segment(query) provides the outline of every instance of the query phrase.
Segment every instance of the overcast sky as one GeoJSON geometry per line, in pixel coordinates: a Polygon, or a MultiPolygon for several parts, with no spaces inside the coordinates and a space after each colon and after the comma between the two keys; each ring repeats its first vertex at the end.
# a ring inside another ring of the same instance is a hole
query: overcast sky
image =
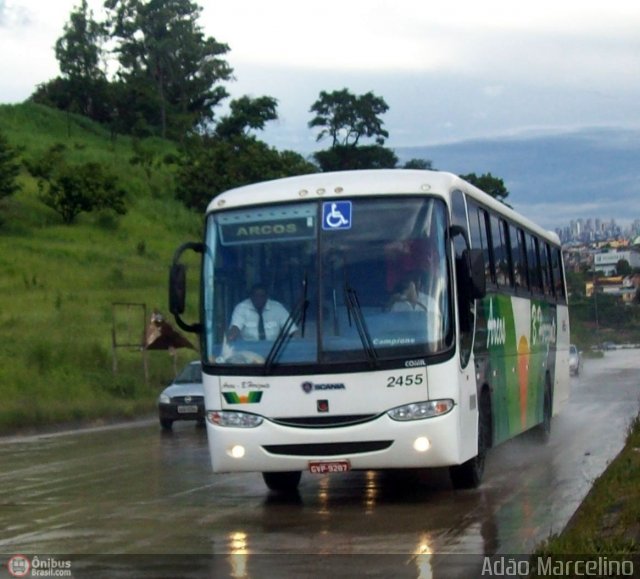
{"type": "MultiPolygon", "coordinates": [[[[231,46],[227,59],[235,71],[236,81],[227,87],[233,95],[272,96],[278,99],[280,118],[261,136],[273,145],[305,152],[318,148],[307,124],[311,117],[309,109],[321,90],[349,89],[356,94],[372,91],[385,99],[390,108],[384,119],[391,147],[438,143],[467,138],[536,131],[546,132],[585,126],[640,126],[640,2],[636,0],[540,0],[521,2],[507,0],[458,1],[402,0],[324,0],[320,3],[301,0],[201,0],[203,11],[200,22],[206,34],[231,46]]],[[[0,103],[20,102],[32,93],[36,85],[60,74],[52,48],[77,0],[0,0],[0,103]]],[[[97,18],[102,20],[101,1],[89,0],[97,18]]]]}

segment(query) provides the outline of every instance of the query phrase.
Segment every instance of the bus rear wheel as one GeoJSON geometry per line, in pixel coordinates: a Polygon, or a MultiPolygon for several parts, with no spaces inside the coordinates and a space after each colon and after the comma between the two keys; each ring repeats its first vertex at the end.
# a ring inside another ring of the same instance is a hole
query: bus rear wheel
{"type": "Polygon", "coordinates": [[[489,394],[483,391],[480,400],[478,423],[478,454],[462,464],[450,467],[449,472],[452,484],[455,489],[469,489],[478,487],[482,481],[485,465],[486,454],[491,445],[491,432],[492,428],[491,419],[491,406],[489,394]]]}
{"type": "Polygon", "coordinates": [[[296,491],[301,478],[301,471],[289,471],[285,472],[263,472],[262,475],[266,486],[271,490],[283,493],[291,493],[296,491]]]}

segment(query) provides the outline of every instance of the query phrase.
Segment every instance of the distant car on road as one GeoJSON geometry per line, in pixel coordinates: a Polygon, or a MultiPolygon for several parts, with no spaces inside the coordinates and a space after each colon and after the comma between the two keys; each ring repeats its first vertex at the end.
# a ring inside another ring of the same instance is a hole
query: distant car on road
{"type": "Polygon", "coordinates": [[[582,369],[582,358],[581,353],[577,347],[572,344],[569,350],[569,365],[570,375],[578,376],[582,369]]]}
{"type": "Polygon", "coordinates": [[[204,393],[202,381],[202,371],[200,361],[194,361],[185,366],[172,383],[160,395],[158,399],[158,409],[160,423],[163,429],[170,430],[175,420],[195,420],[203,424],[205,419],[204,404],[204,393]]]}
{"type": "Polygon", "coordinates": [[[615,343],[610,341],[607,341],[602,344],[602,349],[605,350],[614,350],[616,349],[616,345],[615,343]]]}

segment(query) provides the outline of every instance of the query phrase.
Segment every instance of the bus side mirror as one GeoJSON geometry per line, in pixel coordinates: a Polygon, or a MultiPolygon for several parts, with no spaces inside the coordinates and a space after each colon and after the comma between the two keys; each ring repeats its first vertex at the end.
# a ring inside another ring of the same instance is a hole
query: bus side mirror
{"type": "Polygon", "coordinates": [[[183,264],[175,263],[170,267],[169,284],[169,311],[175,316],[183,314],[185,310],[186,296],[186,268],[183,264]]]}
{"type": "Polygon", "coordinates": [[[468,262],[469,266],[471,287],[470,296],[473,299],[481,299],[485,297],[486,293],[486,282],[484,256],[482,250],[478,249],[468,249],[468,262]]]}
{"type": "Polygon", "coordinates": [[[465,279],[465,285],[468,284],[467,291],[467,295],[470,300],[481,299],[486,296],[486,283],[484,257],[482,250],[470,248],[470,241],[466,229],[459,225],[452,225],[450,228],[450,234],[452,238],[456,236],[461,236],[466,244],[466,248],[462,254],[462,261],[463,275],[465,279]]]}
{"type": "Polygon", "coordinates": [[[175,253],[169,274],[169,309],[179,327],[185,331],[197,333],[200,333],[202,329],[202,323],[188,324],[181,317],[185,310],[186,306],[186,266],[179,262],[181,256],[187,250],[192,250],[198,253],[204,253],[204,244],[192,242],[183,244],[175,253]]]}

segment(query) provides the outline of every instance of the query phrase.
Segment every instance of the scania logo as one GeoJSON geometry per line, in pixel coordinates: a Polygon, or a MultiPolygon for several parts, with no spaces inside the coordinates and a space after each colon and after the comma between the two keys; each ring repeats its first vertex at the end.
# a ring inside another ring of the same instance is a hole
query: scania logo
{"type": "Polygon", "coordinates": [[[310,393],[315,390],[315,391],[338,390],[346,390],[345,384],[341,383],[325,383],[315,384],[311,382],[307,381],[301,384],[302,388],[305,393],[310,393]]]}

